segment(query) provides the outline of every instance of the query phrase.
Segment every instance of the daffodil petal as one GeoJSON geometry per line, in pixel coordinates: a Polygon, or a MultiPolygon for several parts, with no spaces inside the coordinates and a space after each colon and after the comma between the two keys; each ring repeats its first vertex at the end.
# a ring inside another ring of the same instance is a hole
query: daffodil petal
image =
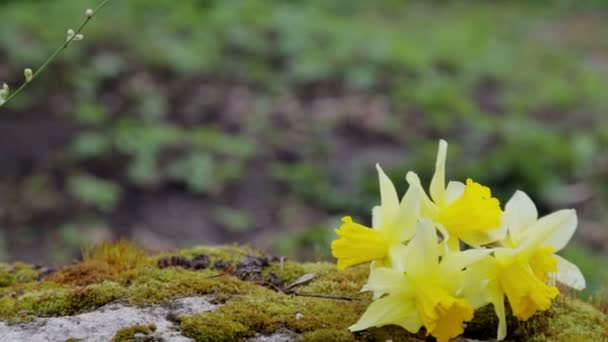
{"type": "Polygon", "coordinates": [[[409,240],[413,237],[415,233],[417,220],[420,216],[420,211],[422,198],[419,189],[410,186],[403,197],[398,210],[399,214],[395,221],[396,221],[396,227],[400,242],[404,242],[409,240]]]}
{"type": "Polygon", "coordinates": [[[541,218],[526,231],[524,242],[521,244],[526,246],[535,245],[552,246],[555,251],[559,251],[568,243],[575,231],[578,223],[575,211],[571,209],[564,210],[560,210],[541,218]]]}
{"type": "Polygon", "coordinates": [[[517,243],[521,242],[520,239],[522,234],[526,228],[532,226],[537,221],[538,217],[537,209],[533,202],[525,192],[517,190],[505,206],[505,210],[502,218],[503,222],[503,226],[507,229],[509,234],[517,243]]]}
{"type": "Polygon", "coordinates": [[[389,295],[389,296],[381,298],[372,302],[365,312],[361,317],[357,323],[348,328],[352,331],[360,331],[372,327],[376,327],[393,324],[401,326],[410,332],[415,333],[419,330],[422,324],[417,312],[414,302],[412,298],[404,295],[389,295]]]}
{"type": "Polygon", "coordinates": [[[407,278],[404,273],[395,270],[391,268],[379,267],[371,270],[367,283],[363,286],[362,291],[373,291],[375,299],[376,299],[383,294],[390,294],[409,293],[411,287],[410,286],[407,278]]]}
{"type": "Polygon", "coordinates": [[[465,184],[461,182],[455,181],[450,181],[447,186],[446,190],[445,191],[445,201],[448,205],[455,200],[461,196],[464,192],[465,188],[465,184]]]}
{"type": "Polygon", "coordinates": [[[426,219],[422,219],[418,221],[415,237],[409,242],[407,257],[405,261],[405,269],[408,274],[415,277],[421,276],[432,273],[438,266],[439,256],[439,245],[436,231],[432,221],[426,219]]]}
{"type": "Polygon", "coordinates": [[[489,303],[493,304],[495,312],[499,320],[497,335],[497,339],[501,340],[505,338],[507,331],[505,310],[504,303],[504,295],[497,279],[498,273],[495,257],[488,256],[476,262],[465,270],[465,279],[464,296],[471,304],[476,309],[484,306],[489,303]]]}
{"type": "Polygon", "coordinates": [[[447,274],[461,271],[466,267],[478,261],[492,253],[494,251],[491,249],[470,249],[462,252],[450,253],[445,256],[441,262],[440,269],[447,274]]]}
{"type": "Polygon", "coordinates": [[[557,259],[557,273],[556,275],[557,281],[572,288],[577,290],[581,290],[586,287],[586,283],[585,279],[580,270],[577,266],[572,263],[564,258],[558,255],[554,255],[557,259]]]}
{"type": "Polygon", "coordinates": [[[431,197],[436,204],[440,207],[444,205],[445,199],[445,166],[447,151],[447,142],[444,140],[440,140],[439,145],[436,162],[435,171],[431,181],[430,188],[430,193],[431,197]]]}
{"type": "Polygon", "coordinates": [[[383,223],[382,218],[382,210],[381,206],[374,206],[372,209],[372,227],[375,229],[380,229],[383,223]]]}
{"type": "Polygon", "coordinates": [[[405,271],[407,255],[408,253],[409,245],[405,245],[401,243],[393,244],[389,245],[388,257],[391,263],[391,267],[397,271],[401,272],[405,271]]]}
{"type": "Polygon", "coordinates": [[[433,218],[437,215],[438,211],[437,207],[430,199],[426,194],[422,186],[419,178],[417,174],[411,171],[406,174],[406,180],[410,186],[415,188],[419,192],[420,196],[420,212],[423,217],[433,218]]]}
{"type": "Polygon", "coordinates": [[[497,228],[492,230],[486,231],[484,236],[483,241],[487,241],[480,244],[481,245],[489,244],[498,241],[504,240],[507,234],[507,227],[503,225],[502,225],[497,228]]]}
{"type": "Polygon", "coordinates": [[[460,236],[460,239],[468,245],[479,249],[479,246],[491,244],[491,243],[502,240],[505,236],[507,231],[500,227],[494,229],[482,232],[474,232],[466,233],[460,236]]]}
{"type": "Polygon", "coordinates": [[[486,305],[489,301],[489,297],[487,294],[487,288],[492,285],[497,288],[497,269],[495,259],[492,257],[488,256],[469,266],[464,272],[464,284],[463,295],[470,303],[476,309],[486,305]]]}
{"type": "Polygon", "coordinates": [[[497,340],[501,341],[506,337],[507,331],[507,326],[505,309],[504,300],[504,295],[498,286],[491,286],[486,287],[485,294],[489,302],[493,304],[494,310],[497,317],[499,321],[497,332],[497,340]]]}
{"type": "Polygon", "coordinates": [[[395,188],[392,182],[377,163],[376,168],[378,172],[381,201],[381,214],[382,220],[385,224],[397,215],[399,206],[399,199],[395,188]]]}
{"type": "Polygon", "coordinates": [[[578,224],[577,216],[575,210],[569,209],[565,210],[561,210],[554,213],[562,217],[559,218],[561,222],[556,229],[552,230],[545,241],[544,244],[552,246],[555,248],[555,251],[559,251],[565,247],[572,237],[575,231],[578,224]]]}

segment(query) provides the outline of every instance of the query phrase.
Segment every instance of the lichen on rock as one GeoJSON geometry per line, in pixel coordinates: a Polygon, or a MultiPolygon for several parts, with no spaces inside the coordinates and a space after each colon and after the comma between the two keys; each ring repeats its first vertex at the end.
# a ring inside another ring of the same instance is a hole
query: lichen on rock
{"type": "MultiPolygon", "coordinates": [[[[139,327],[155,326],[147,330],[151,337],[168,332],[186,341],[272,340],[272,336],[292,336],[294,340],[318,341],[401,340],[425,340],[424,330],[413,336],[395,325],[353,334],[347,329],[359,318],[371,301],[370,294],[359,291],[369,275],[369,266],[363,265],[337,272],[334,265],[326,262],[304,263],[270,257],[259,251],[239,246],[199,247],[155,255],[147,255],[131,244],[117,243],[105,245],[89,253],[83,261],[66,267],[51,274],[36,267],[23,264],[0,264],[0,335],[41,333],[41,321],[51,327],[56,319],[66,322],[78,319],[82,327],[87,314],[100,314],[114,308],[114,314],[141,315],[138,319],[123,319],[104,335],[129,340],[130,336],[141,335],[139,327]],[[198,298],[202,298],[213,307],[181,310],[178,307],[191,307],[198,298]],[[304,275],[310,275],[306,281],[292,284],[304,275]],[[148,316],[142,313],[162,313],[148,316]]],[[[510,318],[509,340],[559,341],[580,340],[599,341],[608,339],[608,317],[594,306],[567,295],[561,295],[548,312],[539,313],[524,324],[510,318]]],[[[463,336],[480,340],[492,340],[496,333],[496,320],[491,307],[479,309],[463,336]]],[[[61,342],[70,337],[83,339],[83,335],[71,336],[63,335],[61,342]]],[[[33,335],[13,335],[26,338],[33,335]]],[[[111,329],[100,325],[97,329],[111,329]]]]}

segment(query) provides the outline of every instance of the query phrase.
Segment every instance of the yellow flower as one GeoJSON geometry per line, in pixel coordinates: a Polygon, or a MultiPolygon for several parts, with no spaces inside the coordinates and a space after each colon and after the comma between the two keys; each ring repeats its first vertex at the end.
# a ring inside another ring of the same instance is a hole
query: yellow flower
{"type": "Polygon", "coordinates": [[[336,232],[339,238],[332,243],[332,254],[337,259],[337,269],[342,270],[350,266],[374,260],[383,260],[387,255],[390,242],[386,232],[369,228],[357,223],[353,222],[351,217],[347,216],[342,219],[343,224],[336,232]]]}
{"type": "Polygon", "coordinates": [[[517,191],[504,208],[503,223],[509,233],[502,242],[503,247],[496,248],[494,257],[488,257],[469,267],[466,272],[467,278],[465,289],[466,296],[476,308],[489,303],[493,304],[499,320],[498,339],[502,340],[506,335],[506,321],[504,307],[504,299],[506,295],[514,315],[521,320],[526,320],[537,312],[549,309],[552,301],[559,293],[558,288],[552,285],[554,279],[575,289],[584,289],[585,279],[577,267],[554,253],[562,249],[572,237],[577,225],[577,219],[574,210],[561,210],[539,219],[536,208],[530,198],[523,192],[517,191]]]}
{"type": "Polygon", "coordinates": [[[372,213],[373,219],[372,228],[354,222],[351,217],[344,217],[342,226],[336,230],[338,237],[331,245],[332,253],[337,260],[337,268],[341,270],[353,265],[377,260],[382,265],[390,265],[401,269],[397,263],[401,262],[400,258],[394,257],[405,247],[403,243],[411,239],[415,231],[415,226],[419,210],[419,196],[416,190],[410,187],[400,202],[394,185],[378,165],[377,170],[379,174],[381,205],[374,207],[372,213]]]}
{"type": "Polygon", "coordinates": [[[413,333],[417,332],[423,325],[426,329],[427,333],[437,338],[438,341],[446,341],[464,332],[464,322],[471,320],[474,312],[473,307],[465,300],[456,295],[462,291],[462,272],[464,268],[489,254],[491,250],[478,249],[461,252],[448,252],[440,258],[440,251],[435,227],[431,221],[424,219],[418,223],[415,236],[402,253],[405,272],[391,268],[380,267],[372,269],[368,282],[363,289],[387,295],[374,301],[356,324],[350,327],[350,331],[359,331],[371,327],[392,324],[398,325],[413,333]]]}
{"type": "Polygon", "coordinates": [[[409,172],[406,178],[411,187],[417,188],[421,193],[421,211],[423,216],[432,219],[449,233],[449,243],[452,249],[459,249],[458,238],[471,246],[478,246],[486,244],[502,239],[505,233],[504,227],[501,226],[502,211],[498,199],[492,197],[491,190],[486,187],[467,178],[466,184],[459,182],[451,181],[445,186],[445,163],[447,151],[447,142],[440,140],[436,164],[436,169],[430,184],[430,198],[425,194],[418,176],[413,172],[409,172]]]}

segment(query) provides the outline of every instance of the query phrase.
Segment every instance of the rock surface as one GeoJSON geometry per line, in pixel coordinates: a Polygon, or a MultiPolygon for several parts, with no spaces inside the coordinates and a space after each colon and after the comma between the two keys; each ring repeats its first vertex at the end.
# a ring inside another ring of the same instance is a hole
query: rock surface
{"type": "MultiPolygon", "coordinates": [[[[133,246],[119,243],[105,245],[87,253],[83,261],[52,273],[38,267],[22,264],[0,264],[0,341],[185,341],[236,341],[263,342],[296,341],[425,341],[424,330],[414,335],[397,326],[370,329],[353,335],[347,328],[359,318],[371,301],[371,295],[360,291],[368,276],[369,266],[363,265],[338,272],[331,263],[299,263],[265,255],[261,252],[238,246],[200,247],[158,255],[148,255],[133,246]]],[[[592,305],[562,293],[550,310],[536,315],[525,323],[509,318],[509,341],[608,341],[608,316],[592,305]]],[[[462,336],[453,341],[493,341],[495,336],[497,320],[490,306],[478,310],[462,336]]]]}
{"type": "Polygon", "coordinates": [[[153,325],[156,331],[148,337],[163,341],[186,342],[195,340],[183,336],[168,317],[173,317],[196,314],[213,310],[218,306],[213,304],[205,297],[186,297],[165,304],[139,308],[117,303],[108,304],[93,311],[72,316],[38,318],[31,322],[10,325],[4,322],[0,322],[0,341],[63,342],[70,338],[76,340],[96,342],[111,341],[119,330],[140,325],[153,325]]]}

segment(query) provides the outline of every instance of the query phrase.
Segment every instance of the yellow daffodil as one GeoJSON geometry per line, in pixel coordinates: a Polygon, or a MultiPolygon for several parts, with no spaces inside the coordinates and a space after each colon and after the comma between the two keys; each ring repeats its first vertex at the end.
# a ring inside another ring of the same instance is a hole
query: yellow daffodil
{"type": "Polygon", "coordinates": [[[499,319],[498,339],[502,340],[506,335],[506,322],[503,297],[507,297],[514,316],[521,320],[526,320],[537,312],[549,309],[553,300],[560,292],[553,284],[553,279],[575,289],[583,289],[586,281],[576,266],[554,253],[562,249],[572,237],[577,225],[577,218],[574,210],[561,210],[543,217],[539,219],[535,205],[524,192],[517,191],[507,204],[503,218],[503,224],[509,233],[502,242],[502,247],[496,249],[494,257],[485,258],[467,269],[467,285],[464,291],[475,308],[491,302],[499,319]]]}
{"type": "Polygon", "coordinates": [[[489,254],[490,250],[477,249],[460,252],[450,252],[440,257],[441,252],[436,231],[433,222],[424,218],[417,225],[415,236],[404,250],[401,250],[405,271],[382,267],[372,269],[368,282],[363,289],[387,295],[374,301],[356,324],[350,327],[350,331],[360,331],[368,328],[392,324],[398,325],[413,333],[417,332],[423,325],[426,329],[427,333],[437,338],[438,341],[447,341],[451,338],[460,335],[464,330],[464,322],[473,319],[473,307],[465,300],[456,295],[461,292],[463,283],[462,270],[466,267],[489,254]]]}
{"type": "Polygon", "coordinates": [[[377,260],[382,265],[390,265],[398,267],[395,263],[401,260],[395,256],[405,247],[403,243],[411,239],[415,231],[415,226],[418,215],[419,201],[416,189],[409,189],[400,202],[394,186],[392,182],[378,165],[381,201],[381,205],[374,207],[372,212],[373,220],[372,224],[373,228],[367,227],[353,221],[351,217],[344,217],[342,226],[336,230],[338,237],[331,245],[333,255],[337,259],[337,268],[341,270],[353,265],[377,260]]]}
{"type": "Polygon", "coordinates": [[[422,201],[421,210],[423,216],[431,219],[436,223],[442,226],[449,234],[449,244],[452,249],[459,249],[458,239],[472,246],[478,246],[486,244],[502,239],[505,233],[504,229],[501,229],[501,218],[502,212],[498,199],[492,197],[491,190],[487,187],[468,179],[465,184],[459,182],[451,181],[445,186],[445,165],[448,143],[442,139],[439,144],[435,173],[432,178],[429,191],[431,199],[426,195],[421,185],[419,177],[413,172],[409,172],[406,178],[411,187],[419,189],[422,201]]]}

